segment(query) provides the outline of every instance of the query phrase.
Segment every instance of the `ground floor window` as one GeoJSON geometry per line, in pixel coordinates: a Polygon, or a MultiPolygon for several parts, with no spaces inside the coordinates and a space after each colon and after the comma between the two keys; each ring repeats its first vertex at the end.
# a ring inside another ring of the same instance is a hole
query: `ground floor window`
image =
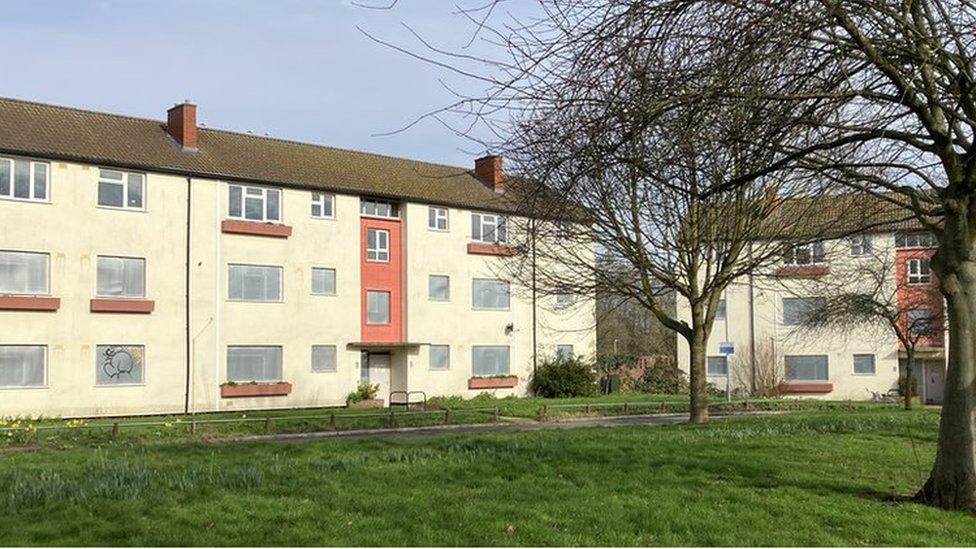
{"type": "Polygon", "coordinates": [[[475,376],[484,376],[507,375],[510,373],[510,350],[509,346],[472,346],[472,374],[475,376]]]}
{"type": "Polygon", "coordinates": [[[430,345],[429,368],[431,370],[450,370],[450,347],[447,345],[430,345]]]}
{"type": "Polygon", "coordinates": [[[0,387],[41,387],[45,385],[46,373],[46,347],[38,345],[0,345],[0,387]]]}
{"type": "Polygon", "coordinates": [[[828,357],[825,355],[795,355],[785,357],[785,369],[786,379],[790,381],[828,381],[828,357]]]}
{"type": "Polygon", "coordinates": [[[556,345],[556,358],[559,360],[572,360],[574,357],[574,349],[573,345],[569,344],[556,345]]]}
{"type": "Polygon", "coordinates": [[[706,363],[707,375],[724,376],[728,374],[728,365],[726,356],[709,356],[706,363]]]}
{"type": "Polygon", "coordinates": [[[876,373],[875,354],[855,354],[853,357],[853,374],[872,375],[876,373]]]}
{"type": "Polygon", "coordinates": [[[96,385],[131,385],[144,383],[145,347],[140,345],[96,345],[96,385]]]}
{"type": "Polygon", "coordinates": [[[230,346],[227,350],[227,377],[229,381],[236,382],[267,381],[282,381],[282,348],[278,346],[230,346]]]}
{"type": "Polygon", "coordinates": [[[337,372],[337,351],[335,345],[312,345],[312,372],[337,372]]]}

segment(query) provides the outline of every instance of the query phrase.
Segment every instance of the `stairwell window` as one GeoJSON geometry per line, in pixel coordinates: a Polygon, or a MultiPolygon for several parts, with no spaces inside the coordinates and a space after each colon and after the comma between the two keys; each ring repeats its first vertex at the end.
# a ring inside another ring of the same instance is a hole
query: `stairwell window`
{"type": "Polygon", "coordinates": [[[49,163],[0,157],[0,198],[9,198],[21,200],[45,202],[48,198],[49,170],[49,163]]]}
{"type": "Polygon", "coordinates": [[[312,345],[312,372],[337,372],[337,349],[335,345],[312,345]]]}
{"type": "Polygon", "coordinates": [[[435,371],[445,371],[450,369],[450,347],[447,345],[431,345],[429,352],[429,369],[435,371]]]}
{"type": "Polygon", "coordinates": [[[311,217],[321,219],[334,219],[334,209],[335,195],[327,193],[313,193],[311,195],[311,217]]]}
{"type": "Polygon", "coordinates": [[[448,231],[448,209],[445,207],[440,207],[430,206],[428,210],[428,228],[432,230],[443,231],[448,231]]]}
{"type": "Polygon", "coordinates": [[[927,284],[931,282],[931,265],[929,259],[921,258],[908,259],[907,266],[907,278],[908,284],[927,284]]]}
{"type": "Polygon", "coordinates": [[[0,251],[0,294],[47,295],[49,291],[49,263],[50,257],[47,253],[0,251]]]}
{"type": "Polygon", "coordinates": [[[390,324],[390,292],[382,291],[367,291],[367,324],[390,324]]]}
{"type": "Polygon", "coordinates": [[[232,218],[260,222],[281,222],[280,190],[257,187],[234,185],[230,185],[228,189],[228,216],[232,218]]]}
{"type": "Polygon", "coordinates": [[[510,371],[510,350],[509,346],[472,346],[472,376],[492,376],[509,375],[510,371]]]}
{"type": "Polygon", "coordinates": [[[47,347],[39,345],[0,345],[0,387],[44,387],[46,383],[47,357],[47,347]]]}
{"type": "Polygon", "coordinates": [[[236,301],[272,302],[280,302],[282,294],[282,267],[230,264],[229,269],[228,299],[236,301]]]}
{"type": "Polygon", "coordinates": [[[937,246],[937,240],[932,233],[920,232],[914,232],[910,233],[897,233],[895,237],[895,247],[901,249],[906,248],[931,248],[937,246]]]}
{"type": "Polygon", "coordinates": [[[103,207],[138,210],[143,210],[145,206],[144,202],[144,187],[145,177],[141,174],[102,169],[99,176],[98,191],[98,205],[103,207]]]}
{"type": "Polygon", "coordinates": [[[922,308],[907,311],[907,326],[910,334],[915,337],[922,337],[932,335],[935,330],[935,322],[933,313],[930,309],[922,308]]]}
{"type": "Polygon", "coordinates": [[[428,279],[429,293],[429,300],[434,301],[450,301],[450,278],[446,275],[429,275],[428,279]]]}
{"type": "Polygon", "coordinates": [[[141,258],[98,256],[97,260],[96,287],[96,294],[100,297],[110,297],[141,298],[145,296],[145,260],[141,258]]]}
{"type": "Polygon", "coordinates": [[[380,229],[373,229],[371,228],[367,230],[367,240],[366,257],[367,261],[378,262],[389,262],[389,231],[380,229]]]}
{"type": "Polygon", "coordinates": [[[789,246],[784,254],[784,263],[787,265],[805,265],[822,264],[826,262],[825,254],[825,250],[823,242],[808,243],[789,246]]]}
{"type": "Polygon", "coordinates": [[[360,211],[362,215],[391,218],[398,218],[398,205],[388,201],[368,198],[362,198],[360,201],[360,211]]]}
{"type": "Polygon", "coordinates": [[[503,243],[507,241],[507,222],[505,217],[500,215],[485,213],[472,213],[472,240],[480,242],[491,243],[503,243]]]}

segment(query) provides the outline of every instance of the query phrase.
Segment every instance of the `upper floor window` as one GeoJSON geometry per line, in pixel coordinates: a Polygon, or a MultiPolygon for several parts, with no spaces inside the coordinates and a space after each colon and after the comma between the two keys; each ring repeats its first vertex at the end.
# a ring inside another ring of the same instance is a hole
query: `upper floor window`
{"type": "Polygon", "coordinates": [[[230,185],[229,190],[228,217],[261,222],[277,222],[281,220],[280,201],[281,197],[280,190],[257,187],[230,185]]]}
{"type": "Polygon", "coordinates": [[[97,261],[96,291],[98,296],[138,298],[145,296],[145,260],[140,258],[98,256],[97,261]]]}
{"type": "Polygon", "coordinates": [[[325,218],[329,219],[334,218],[334,209],[335,195],[327,193],[313,193],[311,195],[311,216],[315,218],[325,218]]]}
{"type": "Polygon", "coordinates": [[[507,241],[507,235],[506,218],[500,215],[484,213],[472,213],[472,239],[476,241],[492,243],[502,243],[507,241]]]}
{"type": "Polygon", "coordinates": [[[920,308],[907,311],[907,327],[911,335],[917,337],[931,335],[935,330],[935,325],[934,316],[931,310],[926,308],[920,308]]]}
{"type": "Polygon", "coordinates": [[[0,158],[0,197],[12,198],[25,200],[46,201],[48,194],[48,181],[49,167],[48,163],[20,159],[0,158]]]}
{"type": "Polygon", "coordinates": [[[377,216],[379,217],[398,218],[398,208],[396,204],[388,201],[366,198],[361,198],[360,203],[360,210],[362,215],[377,216]]]}
{"type": "Polygon", "coordinates": [[[448,230],[448,209],[444,207],[440,207],[430,206],[428,210],[428,226],[430,229],[444,231],[448,230]]]}
{"type": "Polygon", "coordinates": [[[825,299],[821,297],[810,297],[806,298],[783,298],[783,325],[798,325],[802,324],[808,320],[811,314],[816,314],[818,309],[821,309],[825,303],[825,299]]]}
{"type": "Polygon", "coordinates": [[[229,272],[228,298],[232,300],[247,301],[281,301],[282,289],[282,267],[249,265],[230,264],[229,272]]]}
{"type": "Polygon", "coordinates": [[[909,284],[928,284],[931,280],[931,269],[930,260],[925,258],[914,258],[908,260],[907,265],[907,280],[909,284]]]}
{"type": "Polygon", "coordinates": [[[813,243],[800,244],[788,247],[784,255],[784,263],[788,265],[800,265],[821,264],[825,262],[825,252],[823,242],[811,242],[813,243]]]}
{"type": "Polygon", "coordinates": [[[102,169],[99,176],[98,191],[98,205],[107,207],[144,210],[144,175],[113,170],[102,169]]]}
{"type": "Polygon", "coordinates": [[[390,292],[380,291],[367,291],[367,324],[390,324],[390,292]]]}
{"type": "Polygon", "coordinates": [[[491,279],[473,279],[472,290],[473,308],[479,309],[507,310],[510,306],[510,292],[509,283],[504,281],[491,279]]]}
{"type": "Polygon", "coordinates": [[[850,255],[853,257],[858,257],[871,254],[873,249],[870,235],[857,235],[849,239],[850,249],[850,255]]]}
{"type": "Polygon", "coordinates": [[[895,237],[895,242],[896,248],[914,248],[918,247],[929,248],[937,246],[937,241],[934,234],[923,232],[915,232],[911,233],[897,233],[895,237]]]}
{"type": "Polygon", "coordinates": [[[336,273],[335,269],[329,268],[322,268],[312,267],[312,295],[336,295],[336,273]]]}
{"type": "Polygon", "coordinates": [[[36,295],[49,293],[49,255],[44,253],[0,251],[0,294],[21,294],[36,295]]]}
{"type": "Polygon", "coordinates": [[[444,275],[429,275],[428,280],[428,291],[429,299],[433,301],[450,301],[450,280],[448,276],[444,275]]]}
{"type": "Polygon", "coordinates": [[[366,257],[367,261],[385,262],[389,261],[389,231],[380,229],[375,229],[369,228],[367,231],[367,242],[366,257]]]}
{"type": "Polygon", "coordinates": [[[716,312],[715,319],[718,320],[725,320],[727,316],[727,308],[726,299],[722,297],[719,301],[716,312]]]}

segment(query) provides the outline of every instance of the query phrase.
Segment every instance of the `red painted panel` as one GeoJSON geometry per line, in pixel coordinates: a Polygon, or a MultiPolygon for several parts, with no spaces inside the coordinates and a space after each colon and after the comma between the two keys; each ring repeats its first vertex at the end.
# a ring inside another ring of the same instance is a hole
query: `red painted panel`
{"type": "MultiPolygon", "coordinates": [[[[908,321],[907,316],[907,311],[914,308],[929,308],[933,313],[933,318],[936,326],[942,326],[943,310],[943,299],[938,289],[938,283],[935,273],[931,273],[931,282],[927,284],[908,284],[908,260],[917,258],[930,259],[935,254],[935,249],[901,249],[896,251],[896,282],[898,309],[902,314],[900,330],[906,330],[908,321]]],[[[937,331],[930,337],[921,337],[917,346],[928,347],[940,347],[944,345],[944,337],[942,331],[937,331]]]]}
{"type": "Polygon", "coordinates": [[[284,396],[290,394],[292,390],[292,385],[288,382],[278,382],[274,383],[249,383],[229,385],[221,385],[221,398],[251,397],[274,396],[284,396]]]}
{"type": "Polygon", "coordinates": [[[274,237],[275,238],[288,238],[292,233],[292,226],[275,223],[268,223],[240,220],[223,220],[221,224],[221,229],[223,233],[274,237]]]}
{"type": "Polygon", "coordinates": [[[477,255],[514,256],[517,252],[516,248],[508,246],[488,243],[472,242],[467,245],[467,253],[477,255]]]}
{"type": "Polygon", "coordinates": [[[0,297],[0,310],[42,311],[57,311],[60,306],[60,298],[53,297],[31,296],[4,295],[0,297]]]}
{"type": "Polygon", "coordinates": [[[403,283],[402,244],[401,224],[399,219],[365,217],[361,219],[361,320],[362,342],[401,342],[403,335],[403,297],[402,293],[403,283]],[[367,324],[367,291],[384,291],[390,293],[390,324],[367,324]],[[389,261],[383,262],[366,260],[367,232],[369,228],[389,231],[389,261]]]}
{"type": "Polygon", "coordinates": [[[829,382],[818,383],[790,382],[781,382],[779,385],[779,392],[784,394],[788,393],[799,394],[828,393],[832,392],[833,388],[833,384],[829,382]]]}
{"type": "Polygon", "coordinates": [[[468,388],[471,389],[512,388],[517,386],[518,380],[517,376],[507,376],[505,377],[473,377],[468,379],[468,388]]]}
{"type": "Polygon", "coordinates": [[[141,299],[113,299],[98,298],[90,300],[90,312],[97,312],[122,313],[131,313],[150,314],[154,309],[154,301],[141,299]]]}
{"type": "Polygon", "coordinates": [[[780,277],[815,277],[829,274],[829,267],[825,265],[796,265],[794,266],[784,266],[779,268],[775,274],[780,277]]]}

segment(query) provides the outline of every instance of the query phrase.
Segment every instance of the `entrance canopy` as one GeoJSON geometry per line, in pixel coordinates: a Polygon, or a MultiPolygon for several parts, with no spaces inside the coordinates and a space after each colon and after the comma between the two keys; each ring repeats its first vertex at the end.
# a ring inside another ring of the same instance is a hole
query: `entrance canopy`
{"type": "Polygon", "coordinates": [[[427,343],[411,342],[351,342],[346,346],[351,349],[358,349],[371,352],[381,352],[401,350],[410,350],[419,349],[420,346],[427,345],[427,343]]]}

